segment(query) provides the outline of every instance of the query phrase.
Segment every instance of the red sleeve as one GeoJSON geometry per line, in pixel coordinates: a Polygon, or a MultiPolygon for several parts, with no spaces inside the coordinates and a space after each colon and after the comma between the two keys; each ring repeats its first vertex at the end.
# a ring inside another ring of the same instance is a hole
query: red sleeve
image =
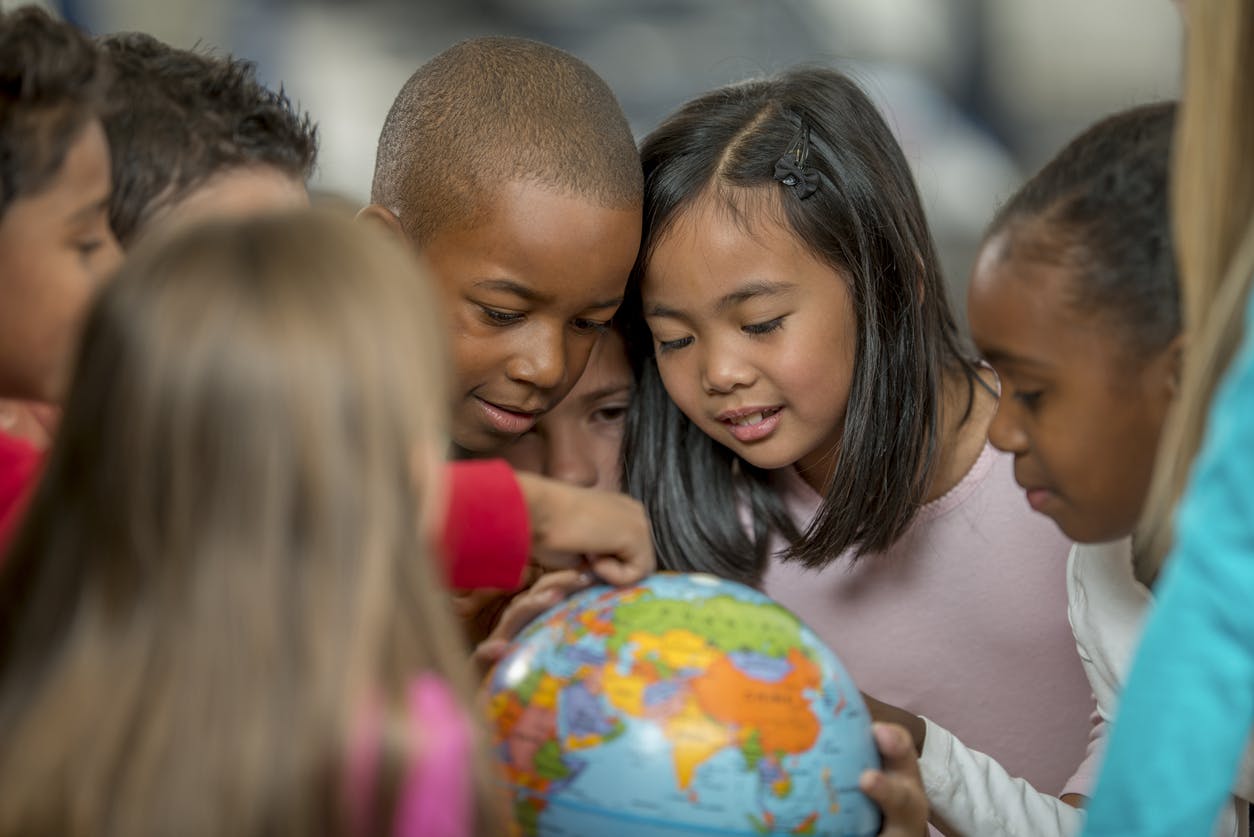
{"type": "Polygon", "coordinates": [[[34,484],[42,458],[41,454],[34,447],[18,439],[0,433],[0,564],[10,536],[18,523],[27,494],[34,484]]]}
{"type": "Polygon", "coordinates": [[[486,588],[513,589],[520,583],[530,550],[531,533],[525,498],[511,468],[502,460],[451,462],[447,467],[449,504],[444,531],[444,552],[451,587],[467,589],[486,588]]]}

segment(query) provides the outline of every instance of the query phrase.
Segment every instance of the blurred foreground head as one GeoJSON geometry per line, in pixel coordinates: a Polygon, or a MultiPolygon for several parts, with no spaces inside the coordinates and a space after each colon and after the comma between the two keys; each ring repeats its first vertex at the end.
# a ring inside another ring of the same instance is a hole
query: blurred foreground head
{"type": "MultiPolygon", "coordinates": [[[[0,581],[0,834],[183,834],[342,833],[349,829],[343,789],[349,743],[367,708],[386,734],[374,784],[385,797],[397,788],[409,748],[404,698],[410,679],[425,670],[441,674],[468,701],[462,654],[428,559],[427,536],[440,504],[437,477],[445,436],[444,353],[433,291],[405,252],[346,220],[309,213],[206,225],[143,242],[89,316],[59,436],[0,581]]],[[[364,799],[368,812],[391,803],[364,799]]]]}

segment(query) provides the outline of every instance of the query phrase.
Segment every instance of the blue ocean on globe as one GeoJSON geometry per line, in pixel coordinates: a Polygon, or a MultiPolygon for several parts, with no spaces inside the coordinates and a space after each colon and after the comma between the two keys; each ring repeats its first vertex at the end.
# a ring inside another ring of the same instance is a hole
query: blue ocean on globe
{"type": "Polygon", "coordinates": [[[489,709],[495,748],[509,782],[515,820],[522,834],[552,837],[744,835],[783,834],[869,837],[879,832],[880,812],[856,787],[863,769],[879,766],[868,713],[858,691],[834,654],[793,614],[753,588],[707,575],[660,573],[633,587],[595,587],[568,599],[533,622],[489,675],[489,709]]]}

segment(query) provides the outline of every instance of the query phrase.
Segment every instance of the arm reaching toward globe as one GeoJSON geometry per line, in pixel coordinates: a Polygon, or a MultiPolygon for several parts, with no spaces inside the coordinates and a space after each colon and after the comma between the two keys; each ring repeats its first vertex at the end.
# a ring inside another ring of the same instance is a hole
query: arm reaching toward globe
{"type": "Polygon", "coordinates": [[[877,723],[873,727],[873,733],[883,764],[881,770],[865,770],[858,782],[861,789],[884,813],[880,837],[918,837],[927,833],[928,803],[923,789],[916,752],[909,732],[899,724],[877,723]]]}

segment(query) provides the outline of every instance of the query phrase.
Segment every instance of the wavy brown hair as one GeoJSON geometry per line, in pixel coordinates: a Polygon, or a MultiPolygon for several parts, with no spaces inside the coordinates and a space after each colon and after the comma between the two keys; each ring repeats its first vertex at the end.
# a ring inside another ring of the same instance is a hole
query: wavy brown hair
{"type": "MultiPolygon", "coordinates": [[[[418,521],[436,511],[435,476],[445,441],[443,332],[431,290],[405,254],[350,222],[312,214],[205,226],[141,246],[90,314],[58,438],[0,581],[0,834],[200,835],[339,834],[350,831],[345,786],[346,755],[367,706],[383,704],[385,734],[378,792],[364,803],[378,832],[388,831],[398,784],[420,744],[404,708],[405,688],[423,670],[441,674],[470,705],[469,672],[418,521]]],[[[499,833],[493,788],[483,759],[478,764],[481,834],[499,833]]]]}
{"type": "Polygon", "coordinates": [[[25,6],[10,12],[0,12],[0,217],[16,199],[41,192],[60,170],[70,148],[92,121],[107,113],[106,92],[110,78],[105,60],[88,36],[70,23],[56,20],[41,8],[25,6]]]}

